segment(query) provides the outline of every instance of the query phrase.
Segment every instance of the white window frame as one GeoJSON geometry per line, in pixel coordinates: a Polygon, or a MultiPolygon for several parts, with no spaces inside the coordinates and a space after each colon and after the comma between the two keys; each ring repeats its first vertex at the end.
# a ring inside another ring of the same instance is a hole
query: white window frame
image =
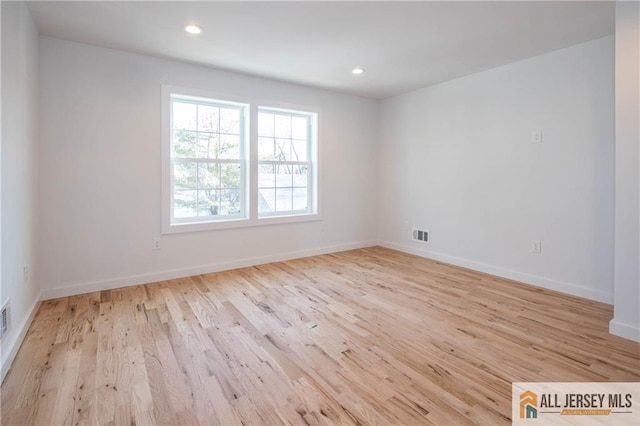
{"type": "Polygon", "coordinates": [[[161,157],[162,162],[161,233],[168,234],[267,225],[271,225],[322,220],[321,207],[321,146],[320,111],[316,108],[231,95],[205,90],[188,88],[170,85],[162,85],[161,92],[161,157]],[[247,105],[247,115],[244,119],[243,167],[241,166],[241,179],[245,187],[243,203],[243,215],[209,220],[208,216],[197,222],[192,221],[186,222],[172,220],[173,199],[171,145],[171,95],[189,97],[206,102],[211,101],[227,104],[247,105]],[[309,208],[304,211],[293,211],[277,212],[267,215],[258,215],[258,109],[306,114],[310,117],[312,128],[310,132],[309,167],[308,176],[310,183],[308,187],[309,208]]]}
{"type": "MultiPolygon", "coordinates": [[[[173,211],[175,204],[173,201],[174,185],[174,179],[170,175],[170,211],[172,219],[172,224],[177,225],[206,222],[220,222],[238,219],[243,219],[247,217],[246,209],[247,203],[246,183],[247,177],[247,146],[247,128],[246,121],[248,113],[248,105],[237,103],[184,95],[170,94],[171,105],[175,99],[182,103],[191,103],[195,105],[203,105],[217,107],[238,109],[240,115],[239,154],[239,158],[236,160],[193,158],[170,158],[171,167],[178,163],[187,163],[192,162],[217,164],[221,166],[223,164],[240,164],[240,186],[241,190],[240,211],[238,214],[230,215],[222,215],[218,218],[214,220],[200,220],[200,217],[178,218],[173,218],[173,211]]],[[[170,126],[170,131],[174,130],[172,122],[170,126]]],[[[172,113],[170,118],[172,121],[172,113]]]]}
{"type": "Polygon", "coordinates": [[[262,112],[301,117],[308,120],[307,133],[307,161],[288,161],[266,160],[258,160],[258,167],[260,164],[283,165],[303,165],[307,166],[307,193],[308,205],[306,209],[257,213],[259,220],[263,220],[278,217],[292,217],[313,214],[317,211],[317,189],[314,183],[317,182],[317,135],[317,113],[279,108],[262,105],[258,105],[258,113],[262,112]]]}

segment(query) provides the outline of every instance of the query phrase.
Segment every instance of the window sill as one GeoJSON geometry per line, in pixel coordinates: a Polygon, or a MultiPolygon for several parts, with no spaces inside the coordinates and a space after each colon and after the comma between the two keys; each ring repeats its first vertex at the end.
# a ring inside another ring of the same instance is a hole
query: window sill
{"type": "Polygon", "coordinates": [[[226,229],[244,228],[248,227],[276,225],[292,223],[319,221],[322,219],[320,213],[311,213],[307,214],[300,214],[288,216],[287,215],[279,216],[272,216],[255,219],[244,218],[223,220],[214,222],[180,223],[177,224],[163,225],[162,234],[173,234],[219,230],[226,229]]]}
{"type": "Polygon", "coordinates": [[[255,225],[270,225],[290,223],[304,222],[311,221],[317,221],[321,220],[320,214],[316,213],[304,213],[304,214],[273,216],[258,218],[255,225]]]}

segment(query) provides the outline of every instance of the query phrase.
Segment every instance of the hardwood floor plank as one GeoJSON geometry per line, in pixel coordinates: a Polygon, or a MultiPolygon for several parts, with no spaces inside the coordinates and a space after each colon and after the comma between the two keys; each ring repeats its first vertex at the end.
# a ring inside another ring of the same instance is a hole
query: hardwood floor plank
{"type": "Polygon", "coordinates": [[[510,424],[512,381],[640,381],[640,345],[608,334],[611,306],[598,303],[378,247],[373,247],[46,301],[42,303],[2,388],[2,424],[180,425],[217,424],[297,424],[320,425],[351,424],[510,424]]]}
{"type": "Polygon", "coordinates": [[[74,413],[77,403],[76,390],[76,386],[78,379],[81,355],[81,351],[77,350],[67,351],[64,361],[64,365],[58,386],[58,391],[51,418],[51,424],[62,425],[71,425],[73,420],[74,413]]]}

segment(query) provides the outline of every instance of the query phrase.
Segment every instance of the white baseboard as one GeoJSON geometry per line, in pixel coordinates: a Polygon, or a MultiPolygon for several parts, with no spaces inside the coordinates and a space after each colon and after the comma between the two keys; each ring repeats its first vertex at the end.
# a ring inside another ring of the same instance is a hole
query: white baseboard
{"type": "Polygon", "coordinates": [[[616,321],[615,318],[610,321],[609,329],[609,333],[614,335],[628,339],[636,342],[640,342],[640,329],[638,326],[634,326],[616,321]]]}
{"type": "Polygon", "coordinates": [[[447,255],[403,245],[387,241],[379,241],[378,245],[388,248],[446,263],[486,273],[540,287],[569,294],[576,296],[609,304],[613,304],[613,293],[607,292],[592,289],[576,284],[559,281],[526,273],[519,272],[496,266],[457,257],[447,255]]]}
{"type": "Polygon", "coordinates": [[[13,362],[24,339],[37,312],[41,302],[41,296],[34,303],[28,316],[23,320],[19,326],[18,332],[14,335],[13,339],[7,345],[6,349],[3,348],[1,356],[0,379],[0,383],[3,382],[6,375],[10,369],[13,362]]]}
{"type": "Polygon", "coordinates": [[[208,273],[234,269],[299,258],[337,252],[373,246],[377,245],[376,240],[370,240],[354,243],[330,246],[251,258],[241,259],[236,261],[224,262],[193,267],[162,271],[160,272],[121,277],[106,280],[83,283],[52,289],[43,289],[41,298],[45,300],[125,287],[138,285],[208,273]]]}

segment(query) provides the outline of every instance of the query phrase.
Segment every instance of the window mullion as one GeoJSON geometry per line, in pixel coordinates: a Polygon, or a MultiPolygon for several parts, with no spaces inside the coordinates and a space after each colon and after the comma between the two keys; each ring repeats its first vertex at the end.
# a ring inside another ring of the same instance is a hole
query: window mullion
{"type": "Polygon", "coordinates": [[[312,137],[314,137],[313,132],[313,124],[311,118],[307,117],[307,122],[307,158],[308,162],[307,169],[307,209],[313,212],[316,208],[316,200],[314,191],[316,190],[313,184],[315,171],[313,165],[317,163],[316,156],[313,151],[313,144],[312,137]]]}
{"type": "Polygon", "coordinates": [[[258,216],[259,195],[258,190],[259,179],[258,181],[258,105],[252,104],[249,108],[249,153],[248,157],[249,169],[248,177],[249,185],[247,205],[248,207],[250,219],[256,219],[258,216]]]}
{"type": "Polygon", "coordinates": [[[267,160],[259,160],[260,165],[261,164],[282,165],[298,166],[305,165],[309,165],[312,163],[309,161],[289,161],[267,160]]]}

